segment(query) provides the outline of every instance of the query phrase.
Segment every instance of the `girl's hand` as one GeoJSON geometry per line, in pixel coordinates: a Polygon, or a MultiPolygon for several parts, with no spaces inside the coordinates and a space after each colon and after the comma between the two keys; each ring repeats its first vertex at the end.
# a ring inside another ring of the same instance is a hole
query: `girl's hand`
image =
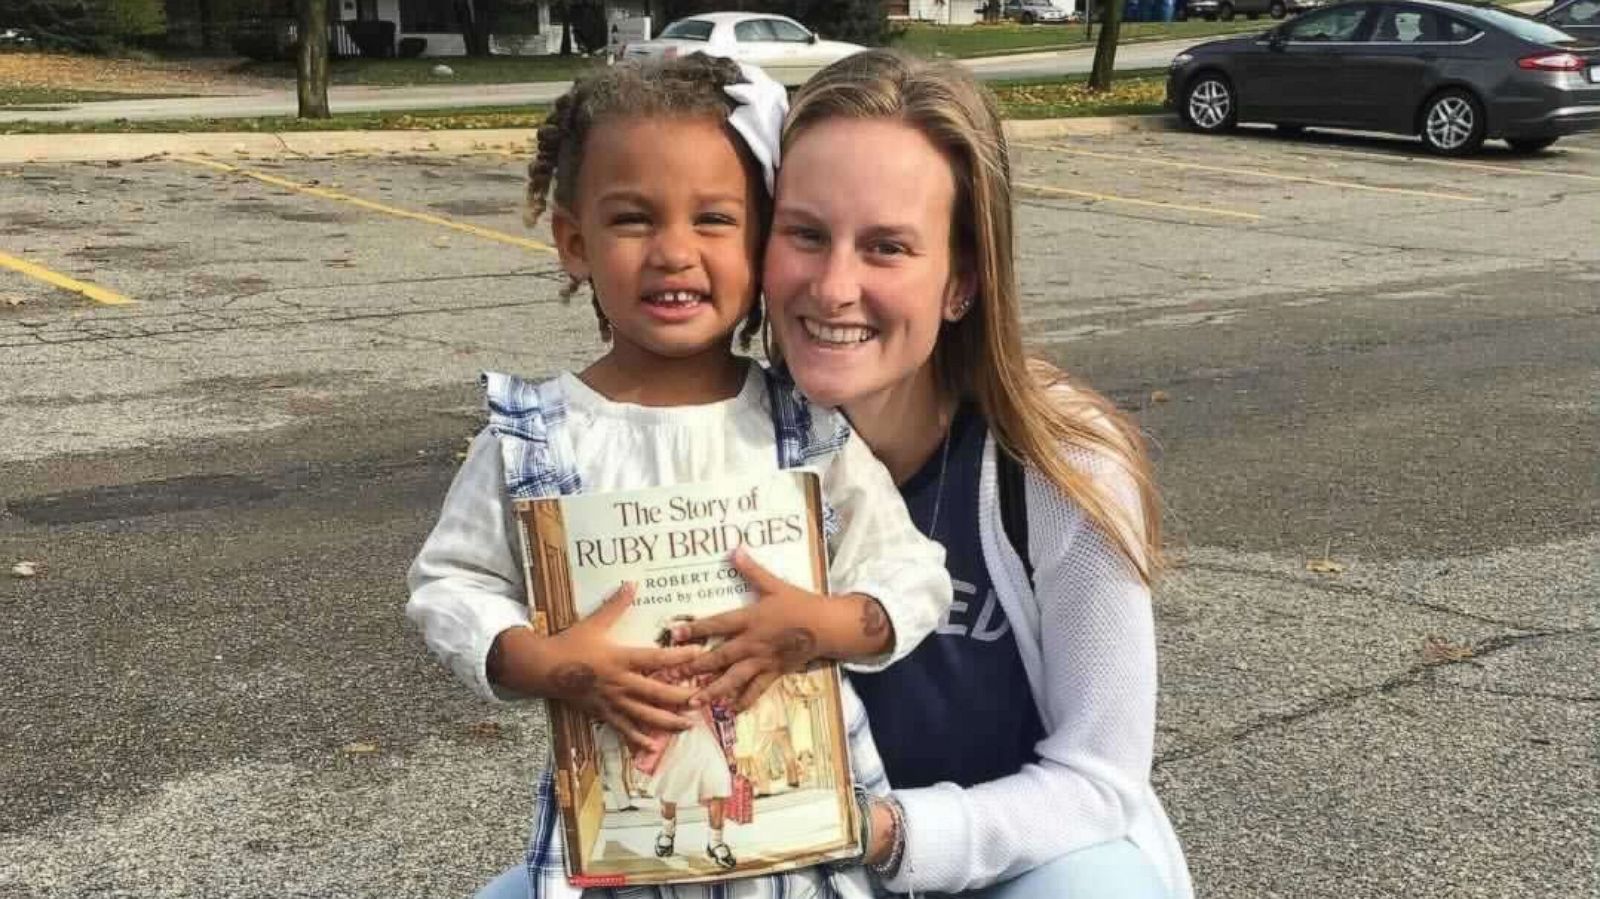
{"type": "Polygon", "coordinates": [[[702,673],[721,672],[719,676],[693,697],[694,705],[725,699],[737,712],[748,709],[772,683],[785,673],[799,671],[823,653],[815,625],[820,612],[835,600],[788,584],[757,563],[741,545],[733,554],[732,565],[758,593],[758,600],[750,606],[674,626],[675,643],[721,636],[727,641],[694,659],[689,665],[690,670],[702,673]]]}
{"type": "Polygon", "coordinates": [[[634,599],[636,585],[626,584],[591,615],[557,635],[542,637],[527,628],[508,629],[497,637],[490,659],[490,679],[519,692],[560,700],[608,724],[637,749],[651,749],[650,732],[682,731],[693,723],[680,713],[694,693],[693,687],[668,684],[647,675],[652,672],[684,665],[701,653],[700,647],[646,648],[621,646],[611,639],[608,632],[634,599]]]}

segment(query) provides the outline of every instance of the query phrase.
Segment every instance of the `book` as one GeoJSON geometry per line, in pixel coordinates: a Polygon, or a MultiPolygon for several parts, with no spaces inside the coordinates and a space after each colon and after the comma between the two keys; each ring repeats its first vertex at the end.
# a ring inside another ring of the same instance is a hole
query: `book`
{"type": "MultiPolygon", "coordinates": [[[[696,725],[675,735],[658,734],[650,751],[634,750],[610,727],[556,700],[548,703],[556,770],[555,781],[570,882],[584,888],[706,881],[772,873],[860,856],[858,814],[849,770],[838,666],[830,665],[782,677],[750,710],[736,715],[720,704],[689,712],[696,725]],[[719,820],[726,849],[716,859],[708,851],[711,828],[719,820]],[[667,816],[677,821],[670,839],[663,828],[667,816]]],[[[558,633],[594,611],[626,581],[636,584],[636,598],[611,629],[612,638],[628,646],[670,646],[672,624],[736,609],[757,599],[755,593],[731,565],[731,554],[739,544],[776,576],[817,594],[829,591],[820,479],[814,471],[793,469],[675,486],[515,501],[533,626],[538,633],[558,633]]],[[[658,672],[664,681],[683,676],[682,672],[658,672]]]]}

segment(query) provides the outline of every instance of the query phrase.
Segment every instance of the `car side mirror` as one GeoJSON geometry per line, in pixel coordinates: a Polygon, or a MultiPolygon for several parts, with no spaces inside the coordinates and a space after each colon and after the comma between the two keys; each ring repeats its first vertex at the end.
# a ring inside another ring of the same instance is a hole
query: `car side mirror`
{"type": "Polygon", "coordinates": [[[813,32],[808,34],[808,43],[813,44],[817,43],[819,39],[818,33],[813,32]]]}

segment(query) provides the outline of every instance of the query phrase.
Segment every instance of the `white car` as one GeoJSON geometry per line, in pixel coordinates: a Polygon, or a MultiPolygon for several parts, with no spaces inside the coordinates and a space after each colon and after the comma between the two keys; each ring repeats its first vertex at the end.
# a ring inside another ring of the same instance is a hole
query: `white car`
{"type": "Polygon", "coordinates": [[[850,43],[825,40],[790,18],[774,15],[734,12],[703,14],[678,20],[670,24],[653,39],[626,45],[622,54],[624,60],[668,59],[697,52],[726,57],[760,66],[780,81],[803,79],[828,64],[863,50],[862,46],[850,43]]]}

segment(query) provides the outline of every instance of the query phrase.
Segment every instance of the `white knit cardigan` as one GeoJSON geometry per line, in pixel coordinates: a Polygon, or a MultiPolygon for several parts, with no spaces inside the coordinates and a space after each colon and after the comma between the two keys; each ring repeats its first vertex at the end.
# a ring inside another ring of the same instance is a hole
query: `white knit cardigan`
{"type": "MultiPolygon", "coordinates": [[[[1150,783],[1157,687],[1154,627],[1150,592],[1104,534],[1039,473],[1029,467],[1025,476],[1029,553],[1035,569],[1033,585],[1003,528],[999,503],[995,444],[991,434],[984,448],[979,489],[981,550],[995,590],[1014,630],[1019,651],[1046,736],[1036,746],[1040,760],[1010,775],[965,789],[948,783],[894,792],[907,812],[907,854],[897,877],[885,885],[895,892],[959,893],[1017,876],[1076,849],[1123,837],[1132,841],[1161,873],[1172,899],[1192,898],[1193,886],[1176,835],[1150,783]]],[[[1139,499],[1130,479],[1110,461],[1069,450],[1071,462],[1114,485],[1116,499],[1137,511],[1139,499]]]]}

